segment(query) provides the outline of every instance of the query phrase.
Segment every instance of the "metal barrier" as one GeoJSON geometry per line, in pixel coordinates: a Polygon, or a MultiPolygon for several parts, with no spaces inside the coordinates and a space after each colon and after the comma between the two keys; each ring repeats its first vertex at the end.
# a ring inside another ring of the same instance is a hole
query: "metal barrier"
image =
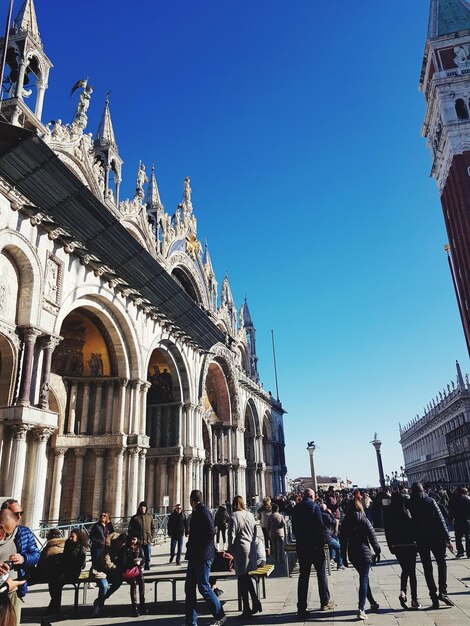
{"type": "MultiPolygon", "coordinates": [[[[47,535],[50,530],[59,530],[62,537],[68,537],[71,531],[77,529],[83,531],[88,537],[92,526],[96,523],[96,520],[90,521],[71,520],[65,523],[58,523],[48,520],[41,523],[40,528],[32,530],[40,547],[44,546],[47,540],[47,535]]],[[[166,539],[168,534],[167,530],[169,514],[153,514],[154,528],[155,528],[153,541],[155,545],[159,538],[166,539]]],[[[111,519],[115,532],[127,532],[129,522],[132,516],[111,519]]]]}

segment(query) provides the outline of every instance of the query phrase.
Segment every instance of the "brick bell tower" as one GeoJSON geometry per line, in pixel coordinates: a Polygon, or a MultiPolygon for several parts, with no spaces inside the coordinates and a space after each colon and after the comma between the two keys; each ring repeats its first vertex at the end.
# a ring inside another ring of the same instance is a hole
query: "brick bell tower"
{"type": "Polygon", "coordinates": [[[420,80],[420,90],[424,93],[427,107],[422,132],[433,158],[431,174],[437,182],[448,236],[447,252],[468,350],[470,355],[470,0],[431,0],[428,32],[420,80]]]}

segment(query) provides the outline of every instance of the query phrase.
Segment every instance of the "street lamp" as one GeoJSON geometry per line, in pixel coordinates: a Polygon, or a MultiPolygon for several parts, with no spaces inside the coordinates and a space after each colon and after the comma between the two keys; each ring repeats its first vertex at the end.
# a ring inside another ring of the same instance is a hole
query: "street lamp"
{"type": "Polygon", "coordinates": [[[382,460],[380,450],[382,443],[378,438],[377,432],[374,435],[374,439],[370,442],[374,447],[376,451],[377,460],[379,475],[380,484],[382,489],[385,489],[385,480],[384,476],[382,460]]]}
{"type": "Polygon", "coordinates": [[[314,441],[312,441],[307,443],[307,449],[309,453],[310,457],[310,462],[311,474],[313,489],[316,493],[317,489],[317,482],[315,468],[314,457],[314,453],[317,446],[315,445],[314,441]]]}

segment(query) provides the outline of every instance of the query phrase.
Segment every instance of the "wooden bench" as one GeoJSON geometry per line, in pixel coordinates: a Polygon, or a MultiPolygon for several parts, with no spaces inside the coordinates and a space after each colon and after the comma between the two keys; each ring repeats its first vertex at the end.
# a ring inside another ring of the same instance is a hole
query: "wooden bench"
{"type": "MultiPolygon", "coordinates": [[[[265,582],[267,577],[269,577],[274,570],[275,566],[272,564],[268,564],[258,568],[249,572],[250,577],[254,578],[256,585],[256,593],[258,600],[260,599],[259,588],[261,582],[262,592],[262,598],[265,599],[266,597],[266,587],[265,582]]],[[[239,607],[241,611],[241,600],[239,593],[239,607]]]]}
{"type": "MultiPolygon", "coordinates": [[[[159,582],[169,582],[172,586],[172,598],[173,602],[176,602],[176,586],[177,582],[182,581],[184,582],[186,578],[186,569],[182,569],[175,571],[157,571],[154,573],[144,575],[145,584],[155,584],[154,595],[154,600],[156,604],[158,600],[157,590],[159,582]]],[[[218,580],[226,580],[235,578],[236,576],[235,572],[231,571],[226,571],[216,572],[210,571],[210,578],[215,578],[218,580]]]]}
{"type": "MultiPolygon", "coordinates": [[[[291,577],[292,573],[289,568],[288,555],[296,552],[296,542],[286,543],[284,547],[285,561],[286,572],[287,572],[289,577],[291,577]]],[[[331,562],[329,548],[327,544],[324,545],[325,559],[325,567],[327,570],[328,575],[331,575],[331,562]]]]}

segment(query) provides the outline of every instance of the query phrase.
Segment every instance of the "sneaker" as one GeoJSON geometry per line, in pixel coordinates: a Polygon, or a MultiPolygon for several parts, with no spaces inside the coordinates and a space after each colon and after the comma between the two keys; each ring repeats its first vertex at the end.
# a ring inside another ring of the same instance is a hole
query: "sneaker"
{"type": "Polygon", "coordinates": [[[458,558],[462,558],[464,557],[464,553],[456,553],[455,558],[460,559],[458,558]]]}
{"type": "Polygon", "coordinates": [[[215,587],[213,590],[216,596],[219,597],[224,594],[224,591],[222,589],[215,587]]]}
{"type": "Polygon", "coordinates": [[[372,603],[371,603],[370,607],[370,611],[373,612],[378,612],[380,607],[378,603],[376,602],[372,603]]]}
{"type": "Polygon", "coordinates": [[[327,604],[321,607],[322,612],[323,611],[327,611],[332,610],[335,606],[335,604],[333,600],[330,600],[327,604]]]}
{"type": "Polygon", "coordinates": [[[222,617],[212,623],[210,626],[222,626],[227,620],[227,616],[225,615],[222,616],[222,617]]]}
{"type": "Polygon", "coordinates": [[[357,618],[361,620],[367,620],[367,616],[364,610],[363,609],[359,609],[357,614],[357,618]]]}
{"type": "Polygon", "coordinates": [[[439,600],[436,596],[435,598],[432,598],[432,609],[439,609],[439,600]]]}
{"type": "Polygon", "coordinates": [[[401,591],[398,599],[403,609],[407,609],[407,599],[406,595],[404,591],[401,591]]]}
{"type": "Polygon", "coordinates": [[[345,569],[344,565],[340,564],[342,565],[337,565],[337,568],[335,569],[339,570],[343,570],[345,569]]]}
{"type": "Polygon", "coordinates": [[[443,602],[448,606],[454,606],[454,602],[451,600],[447,594],[439,593],[438,598],[439,600],[443,602]]]}
{"type": "Polygon", "coordinates": [[[418,610],[422,608],[418,600],[412,600],[411,604],[411,608],[414,610],[418,610]]]}

